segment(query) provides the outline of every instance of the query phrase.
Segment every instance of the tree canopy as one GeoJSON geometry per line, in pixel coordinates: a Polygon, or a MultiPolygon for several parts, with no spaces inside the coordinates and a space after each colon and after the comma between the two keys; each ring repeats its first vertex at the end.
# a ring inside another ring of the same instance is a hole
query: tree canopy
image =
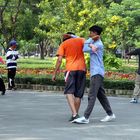
{"type": "MultiPolygon", "coordinates": [[[[102,39],[104,43],[107,50],[113,52],[112,50],[114,50],[118,48],[123,49],[127,49],[131,47],[140,47],[139,37],[140,35],[140,27],[139,23],[140,19],[140,0],[78,0],[27,0],[29,1],[21,0],[0,0],[0,45],[6,50],[9,41],[14,38],[21,44],[19,49],[23,50],[24,42],[31,44],[38,44],[42,53],[48,50],[48,48],[54,47],[58,47],[59,43],[60,43],[62,34],[68,31],[75,32],[79,36],[83,37],[88,38],[88,30],[90,26],[95,25],[99,25],[103,28],[102,39]]],[[[27,50],[30,51],[30,46],[27,50]]],[[[32,45],[31,46],[31,51],[33,47],[32,45]]]]}

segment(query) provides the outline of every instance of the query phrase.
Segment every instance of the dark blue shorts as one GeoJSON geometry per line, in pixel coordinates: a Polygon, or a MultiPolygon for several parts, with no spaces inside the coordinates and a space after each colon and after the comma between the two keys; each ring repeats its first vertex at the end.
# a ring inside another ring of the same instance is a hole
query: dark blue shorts
{"type": "Polygon", "coordinates": [[[64,94],[72,94],[76,97],[81,98],[83,97],[85,88],[86,80],[86,73],[87,72],[78,70],[76,71],[67,71],[65,74],[65,80],[66,84],[65,85],[65,89],[64,94]]]}

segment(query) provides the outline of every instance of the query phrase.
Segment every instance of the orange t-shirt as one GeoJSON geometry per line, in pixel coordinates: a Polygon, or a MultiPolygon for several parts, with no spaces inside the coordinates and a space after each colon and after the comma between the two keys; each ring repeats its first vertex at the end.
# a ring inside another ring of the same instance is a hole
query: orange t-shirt
{"type": "Polygon", "coordinates": [[[85,62],[83,50],[84,42],[85,40],[82,38],[72,38],[70,39],[69,39],[65,41],[62,43],[61,44],[57,52],[57,56],[60,56],[58,55],[65,57],[66,61],[66,70],[69,71],[81,70],[85,71],[86,67],[85,62]]]}

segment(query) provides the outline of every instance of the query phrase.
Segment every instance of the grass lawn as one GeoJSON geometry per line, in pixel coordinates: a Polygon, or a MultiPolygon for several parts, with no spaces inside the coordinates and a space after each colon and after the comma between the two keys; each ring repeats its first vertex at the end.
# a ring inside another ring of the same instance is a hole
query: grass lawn
{"type": "Polygon", "coordinates": [[[44,60],[41,60],[37,58],[30,58],[26,59],[28,58],[23,59],[23,58],[18,60],[17,64],[18,62],[18,68],[23,69],[29,69],[27,68],[32,69],[50,69],[54,68],[54,58],[49,57],[44,60]]]}
{"type": "MultiPolygon", "coordinates": [[[[38,59],[40,58],[21,58],[17,60],[18,69],[53,69],[55,65],[54,63],[55,59],[56,58],[48,57],[43,60],[38,59]]],[[[0,65],[0,68],[6,68],[6,65],[0,65]]]]}
{"type": "MultiPolygon", "coordinates": [[[[45,70],[45,69],[49,70],[50,68],[50,70],[54,69],[55,65],[56,59],[55,57],[48,57],[43,60],[38,59],[40,58],[21,58],[17,61],[18,69],[31,69],[29,70],[36,69],[41,69],[39,70],[43,69],[45,70]]],[[[123,60],[123,64],[122,67],[121,67],[118,69],[112,68],[108,68],[110,69],[105,68],[106,71],[112,71],[116,72],[129,73],[135,73],[136,69],[137,71],[138,64],[137,60],[133,59],[131,59],[128,64],[127,60],[123,60]]],[[[6,69],[6,65],[1,65],[0,63],[0,69],[6,69]]]]}

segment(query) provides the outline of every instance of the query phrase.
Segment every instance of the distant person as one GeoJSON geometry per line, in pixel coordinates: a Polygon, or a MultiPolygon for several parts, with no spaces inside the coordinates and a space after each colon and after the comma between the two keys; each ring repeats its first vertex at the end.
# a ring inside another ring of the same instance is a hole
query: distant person
{"type": "Polygon", "coordinates": [[[17,60],[19,57],[18,51],[16,50],[17,46],[17,42],[15,40],[11,40],[9,44],[10,44],[10,46],[8,50],[7,49],[6,57],[6,61],[8,73],[8,90],[13,90],[17,89],[15,87],[15,79],[17,64],[17,60]]]}
{"type": "Polygon", "coordinates": [[[130,103],[137,103],[140,95],[140,48],[138,48],[132,51],[127,53],[127,55],[131,56],[132,55],[137,55],[139,58],[138,68],[135,80],[135,87],[133,92],[133,96],[131,100],[130,99],[130,103]]]}
{"type": "MultiPolygon", "coordinates": [[[[1,71],[0,74],[0,87],[1,95],[5,95],[5,91],[6,91],[4,82],[1,76],[1,71]]],[[[0,63],[5,64],[5,62],[2,58],[1,56],[0,58],[0,63]]]]}
{"type": "Polygon", "coordinates": [[[66,63],[65,82],[65,87],[64,94],[65,94],[69,105],[72,113],[72,115],[69,121],[72,122],[73,122],[73,120],[79,117],[78,112],[80,107],[81,101],[82,96],[83,98],[84,93],[86,78],[86,68],[83,50],[84,43],[84,39],[82,38],[76,37],[73,33],[69,32],[68,33],[63,35],[63,41],[60,45],[58,50],[57,53],[58,58],[56,64],[53,77],[52,78],[53,81],[55,81],[57,72],[59,69],[62,62],[62,59],[64,58],[66,59],[66,63]]]}
{"type": "Polygon", "coordinates": [[[99,36],[100,36],[101,32],[102,32],[102,28],[98,26],[95,25],[89,28],[90,33],[90,37],[85,43],[83,51],[86,52],[88,52],[90,55],[90,88],[88,98],[88,104],[86,109],[84,113],[84,116],[76,119],[73,122],[84,124],[89,123],[89,118],[91,114],[95,104],[96,98],[97,97],[105,111],[106,111],[107,115],[107,116],[100,121],[105,122],[113,120],[116,118],[112,111],[109,101],[106,96],[105,93],[105,91],[103,87],[104,73],[105,73],[104,69],[103,58],[103,53],[104,47],[102,42],[99,36]],[[95,39],[96,36],[98,36],[99,37],[95,39]]]}

